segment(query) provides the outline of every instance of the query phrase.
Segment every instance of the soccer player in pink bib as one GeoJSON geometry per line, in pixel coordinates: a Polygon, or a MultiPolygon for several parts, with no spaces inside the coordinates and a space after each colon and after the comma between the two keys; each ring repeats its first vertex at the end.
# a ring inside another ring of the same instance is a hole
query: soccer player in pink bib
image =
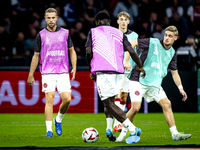
{"type": "Polygon", "coordinates": [[[99,95],[104,105],[104,110],[106,117],[107,124],[106,135],[111,142],[117,140],[112,131],[113,116],[126,127],[127,127],[130,132],[130,137],[127,138],[126,141],[128,144],[137,143],[140,139],[137,133],[141,133],[141,129],[135,127],[132,123],[126,116],[124,112],[116,104],[115,106],[114,100],[115,96],[119,93],[117,76],[124,73],[123,61],[124,55],[124,51],[128,51],[130,53],[131,57],[136,63],[139,67],[139,71],[142,72],[142,77],[146,76],[144,71],[140,60],[138,56],[132,47],[126,36],[119,30],[115,28],[110,26],[110,18],[108,14],[104,11],[100,11],[95,18],[95,23],[97,27],[91,29],[88,35],[86,45],[86,51],[87,61],[90,68],[91,73],[90,75],[91,79],[96,79],[97,86],[99,95]]]}
{"type": "Polygon", "coordinates": [[[42,91],[45,92],[46,101],[45,108],[46,127],[47,131],[46,133],[46,137],[53,137],[52,127],[53,111],[53,106],[56,86],[62,100],[59,110],[58,115],[54,119],[55,129],[57,134],[60,135],[62,134],[61,122],[70,105],[71,99],[71,87],[69,75],[69,65],[68,54],[71,60],[72,66],[72,82],[75,78],[77,57],[73,45],[73,43],[70,37],[68,30],[57,26],[56,24],[58,17],[57,11],[53,8],[48,8],[45,12],[45,19],[47,23],[47,27],[39,32],[36,38],[36,43],[34,53],[32,60],[29,74],[27,82],[31,87],[34,83],[34,74],[39,62],[39,67],[42,78],[42,91]]]}

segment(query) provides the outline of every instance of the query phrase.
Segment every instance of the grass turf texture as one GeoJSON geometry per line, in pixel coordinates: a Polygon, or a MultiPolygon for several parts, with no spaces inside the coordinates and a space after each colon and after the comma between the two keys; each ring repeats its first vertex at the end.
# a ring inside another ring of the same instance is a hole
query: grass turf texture
{"type": "MultiPolygon", "coordinates": [[[[190,139],[182,141],[172,141],[171,135],[168,126],[165,121],[164,117],[162,113],[152,113],[146,114],[140,113],[136,115],[134,122],[136,126],[142,129],[141,139],[138,143],[129,145],[124,142],[120,143],[111,142],[105,137],[106,123],[106,119],[103,113],[98,114],[66,114],[63,119],[62,124],[62,128],[63,132],[61,136],[58,136],[55,132],[55,127],[52,123],[53,131],[53,137],[45,137],[46,131],[45,122],[45,118],[44,114],[0,114],[0,147],[22,147],[27,146],[50,147],[66,147],[70,146],[79,147],[93,147],[91,146],[100,147],[107,147],[130,146],[151,146],[174,145],[181,145],[200,144],[200,113],[174,113],[177,128],[179,132],[190,133],[193,135],[190,139]],[[99,140],[95,143],[85,143],[82,139],[82,131],[88,127],[93,127],[97,129],[99,133],[99,140]]],[[[115,133],[116,137],[120,133],[115,133]]],[[[57,114],[52,115],[55,117],[57,114]]],[[[127,138],[129,135],[127,133],[127,138]]]]}

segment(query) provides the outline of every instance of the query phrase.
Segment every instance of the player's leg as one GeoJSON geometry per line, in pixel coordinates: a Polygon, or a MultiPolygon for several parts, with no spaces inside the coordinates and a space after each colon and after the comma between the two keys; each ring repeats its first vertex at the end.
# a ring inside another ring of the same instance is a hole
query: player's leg
{"type": "Polygon", "coordinates": [[[126,116],[124,112],[117,106],[114,104],[114,96],[109,98],[108,98],[104,100],[103,101],[104,107],[106,107],[106,110],[119,121],[122,123],[123,122],[126,120],[126,116]]]}
{"type": "MultiPolygon", "coordinates": [[[[122,74],[121,79],[121,81],[117,81],[120,83],[122,88],[121,89],[118,98],[119,96],[119,101],[116,101],[116,98],[115,100],[115,104],[119,107],[124,111],[125,110],[127,95],[128,97],[129,87],[129,79],[127,78],[128,74],[122,74]]],[[[113,130],[113,132],[121,132],[122,128],[122,126],[120,122],[116,119],[115,120],[113,130]]]]}
{"type": "Polygon", "coordinates": [[[109,140],[114,141],[115,141],[116,138],[115,137],[112,133],[109,132],[112,131],[113,117],[113,115],[109,113],[109,112],[106,108],[105,106],[104,108],[104,112],[106,116],[106,121],[107,125],[106,130],[107,131],[106,136],[108,135],[112,135],[113,136],[109,138],[109,140]]]}
{"type": "Polygon", "coordinates": [[[56,118],[57,121],[60,122],[61,122],[64,115],[67,111],[70,105],[71,99],[71,92],[64,92],[60,93],[60,94],[62,101],[62,102],[59,108],[58,116],[56,118]],[[59,116],[60,115],[62,116],[59,116]]]}
{"type": "Polygon", "coordinates": [[[137,134],[137,129],[132,123],[126,116],[124,112],[125,111],[122,111],[119,107],[114,104],[114,97],[111,97],[105,100],[103,100],[104,105],[111,114],[119,121],[130,131],[130,137],[126,139],[126,141],[128,144],[137,143],[140,139],[139,135],[138,137],[137,134]]]}
{"type": "MultiPolygon", "coordinates": [[[[99,96],[100,97],[102,101],[108,98],[110,97],[108,96],[115,95],[114,88],[112,89],[111,90],[112,86],[111,84],[110,86],[109,76],[113,76],[111,75],[109,75],[101,73],[97,73],[97,78],[98,80],[96,81],[97,85],[98,92],[99,96]]],[[[107,127],[106,128],[106,135],[109,139],[111,141],[115,141],[116,137],[114,135],[112,131],[113,117],[112,113],[111,115],[110,113],[104,105],[104,112],[106,116],[107,127]]]]}
{"type": "MultiPolygon", "coordinates": [[[[140,139],[140,137],[135,135],[137,135],[136,131],[137,133],[137,129],[127,117],[123,118],[127,120],[124,120],[124,121],[117,118],[119,117],[115,116],[116,114],[117,113],[123,113],[123,116],[125,114],[123,110],[121,111],[117,110],[116,112],[114,106],[111,105],[113,104],[109,105],[113,107],[110,108],[114,111],[112,113],[115,118],[120,121],[122,125],[123,123],[124,127],[126,127],[130,132],[130,137],[126,139],[126,142],[130,144],[138,142],[140,139]]],[[[124,91],[124,87],[123,85],[122,92],[125,92],[127,91],[124,91]]],[[[117,114],[118,115],[122,116],[122,114],[117,114]]],[[[124,81],[123,83],[125,83],[124,81]]]]}
{"type": "MultiPolygon", "coordinates": [[[[115,100],[115,104],[119,107],[124,111],[125,109],[126,103],[126,99],[128,95],[128,93],[124,92],[120,92],[120,101],[119,101],[117,105],[116,103],[116,98],[115,100]]],[[[115,120],[113,130],[113,132],[121,132],[122,128],[122,126],[120,122],[116,119],[115,120]]]]}
{"type": "Polygon", "coordinates": [[[64,92],[60,93],[60,94],[62,101],[62,102],[59,108],[59,111],[56,117],[54,118],[55,130],[58,135],[61,135],[62,133],[61,123],[64,116],[68,109],[70,105],[71,99],[71,93],[69,92],[64,92]]]}
{"type": "Polygon", "coordinates": [[[57,115],[54,119],[56,133],[59,135],[63,134],[62,133],[61,122],[70,105],[71,99],[71,88],[69,76],[68,74],[60,74],[58,75],[57,76],[57,87],[58,91],[60,94],[62,101],[61,105],[60,105],[58,114],[57,115]]]}
{"type": "Polygon", "coordinates": [[[128,92],[121,92],[121,97],[120,95],[121,99],[121,102],[120,103],[122,107],[121,107],[123,111],[125,111],[126,101],[128,96],[128,92]]]}
{"type": "Polygon", "coordinates": [[[48,137],[52,137],[53,136],[52,127],[53,110],[53,106],[54,100],[55,91],[51,92],[45,93],[46,101],[45,108],[45,112],[46,126],[47,132],[46,136],[48,137]]]}
{"type": "Polygon", "coordinates": [[[47,137],[51,137],[53,136],[52,127],[52,123],[53,111],[53,107],[55,92],[55,82],[54,75],[42,75],[42,91],[45,92],[46,103],[45,104],[45,111],[46,127],[47,132],[46,135],[47,137]]]}
{"type": "Polygon", "coordinates": [[[113,115],[109,112],[105,106],[104,107],[104,112],[106,116],[106,121],[107,125],[106,130],[106,137],[108,137],[110,141],[115,141],[116,139],[116,138],[112,131],[113,117],[113,115]]]}
{"type": "Polygon", "coordinates": [[[128,118],[129,118],[131,122],[133,121],[135,116],[139,111],[141,107],[142,98],[146,91],[145,87],[138,82],[136,81],[130,81],[129,84],[130,91],[129,95],[130,93],[131,107],[129,111],[128,111],[126,115],[127,117],[128,118]]]}
{"type": "MultiPolygon", "coordinates": [[[[116,78],[118,79],[115,79],[119,82],[117,82],[117,86],[119,90],[119,92],[115,98],[115,102],[114,100],[115,105],[116,105],[120,108],[122,109],[120,95],[121,95],[121,91],[123,82],[124,74],[119,74],[116,78]]],[[[119,127],[121,127],[121,123],[115,118],[113,127],[112,131],[115,132],[121,132],[121,128],[119,127]]]]}
{"type": "MultiPolygon", "coordinates": [[[[111,112],[113,116],[118,115],[118,117],[117,116],[115,117],[118,121],[124,125],[124,127],[128,128],[129,132],[130,130],[130,135],[133,136],[137,135],[136,134],[135,131],[136,133],[136,128],[129,119],[125,116],[125,119],[124,116],[125,114],[123,110],[115,110],[119,107],[115,107],[115,104],[114,106],[112,105],[112,100],[110,101],[111,103],[111,105],[108,105],[113,107],[110,108],[114,111],[112,112],[111,112]],[[121,120],[121,118],[119,118],[119,119],[117,118],[121,116],[126,120],[121,120]]],[[[123,75],[122,92],[127,92],[129,91],[129,80],[124,80],[127,78],[125,77],[127,76],[123,75]],[[125,84],[127,84],[128,86],[128,88],[125,89],[124,83],[125,84]],[[127,91],[125,90],[127,89],[127,91]]],[[[117,84],[119,82],[116,77],[115,84],[117,84]]],[[[118,76],[119,76],[119,74],[115,75],[118,76]]]]}
{"type": "MultiPolygon", "coordinates": [[[[129,111],[127,112],[126,117],[129,118],[130,121],[133,122],[135,116],[139,111],[141,107],[141,102],[135,101],[136,102],[131,102],[131,107],[129,111]]],[[[122,130],[122,135],[121,133],[117,140],[122,141],[125,137],[127,132],[127,128],[123,127],[122,130]]],[[[137,128],[136,127],[137,132],[136,130],[138,137],[141,133],[141,129],[137,128]]]]}
{"type": "Polygon", "coordinates": [[[126,102],[128,96],[129,90],[130,92],[129,87],[129,82],[128,75],[130,74],[125,73],[123,77],[123,80],[121,93],[120,97],[121,101],[121,107],[123,111],[125,110],[126,102]]]}
{"type": "MultiPolygon", "coordinates": [[[[132,135],[134,135],[135,131],[135,127],[126,116],[124,112],[117,106],[114,103],[114,97],[117,95],[118,91],[116,84],[116,75],[114,74],[97,74],[97,82],[98,92],[101,99],[103,102],[105,108],[106,106],[107,111],[118,120],[126,127],[127,127],[132,135]]],[[[140,141],[138,140],[138,138],[136,142],[140,141]]],[[[111,130],[110,132],[112,132],[111,130]]],[[[108,135],[107,137],[109,137],[108,135]]],[[[113,136],[113,133],[112,134],[113,136]]]]}
{"type": "Polygon", "coordinates": [[[175,126],[175,123],[173,114],[171,106],[171,102],[167,99],[167,97],[163,98],[159,101],[159,104],[162,108],[165,119],[169,127],[171,127],[175,126]]]}
{"type": "Polygon", "coordinates": [[[158,98],[155,98],[160,100],[157,100],[157,101],[162,108],[165,119],[169,127],[172,137],[172,138],[174,141],[185,140],[189,138],[190,136],[191,138],[191,134],[185,134],[179,133],[176,127],[173,113],[171,103],[167,97],[163,89],[161,87],[161,90],[160,90],[158,98]]]}
{"type": "MultiPolygon", "coordinates": [[[[115,117],[112,131],[115,132],[121,132],[121,127],[120,129],[121,124],[115,117]]],[[[120,96],[121,90],[120,93],[116,96],[114,101],[115,105],[116,105],[120,108],[122,109],[121,106],[121,99],[119,98],[120,96]]]]}
{"type": "Polygon", "coordinates": [[[135,116],[139,111],[141,107],[141,102],[137,101],[133,102],[131,102],[131,107],[129,111],[128,111],[126,115],[127,117],[127,119],[128,117],[130,121],[133,122],[135,116]]]}
{"type": "Polygon", "coordinates": [[[119,121],[125,126],[129,129],[130,132],[133,136],[135,133],[135,127],[126,116],[124,112],[117,106],[114,103],[114,97],[110,97],[110,98],[105,99],[107,100],[103,100],[103,103],[106,108],[110,114],[111,114],[119,121]]]}
{"type": "MultiPolygon", "coordinates": [[[[130,93],[129,91],[131,102],[131,107],[129,111],[127,112],[126,117],[132,122],[134,118],[134,117],[138,112],[141,106],[142,96],[145,92],[145,89],[143,89],[141,84],[138,82],[134,81],[130,81],[129,83],[130,93]]],[[[116,141],[119,142],[123,141],[126,136],[127,131],[128,129],[124,127],[123,127],[121,132],[119,136],[116,141]]],[[[141,129],[137,128],[135,129],[138,130],[136,134],[139,135],[141,134],[141,129]]]]}

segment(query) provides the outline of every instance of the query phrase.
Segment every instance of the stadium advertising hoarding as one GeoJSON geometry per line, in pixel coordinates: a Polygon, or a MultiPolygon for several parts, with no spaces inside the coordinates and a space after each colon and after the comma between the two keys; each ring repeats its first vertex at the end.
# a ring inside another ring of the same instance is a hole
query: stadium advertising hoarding
{"type": "MultiPolygon", "coordinates": [[[[32,88],[26,84],[29,71],[0,71],[0,113],[44,113],[44,109],[46,98],[45,100],[45,95],[42,91],[41,73],[35,72],[34,76],[35,80],[35,84],[32,88]]],[[[88,71],[77,71],[75,80],[71,82],[72,96],[70,107],[67,113],[98,113],[98,100],[96,86],[94,82],[90,80],[88,71]]],[[[55,93],[54,104],[54,113],[57,113],[62,100],[61,99],[59,94],[56,89],[55,93]]],[[[71,78],[71,73],[70,76],[71,78]]]]}

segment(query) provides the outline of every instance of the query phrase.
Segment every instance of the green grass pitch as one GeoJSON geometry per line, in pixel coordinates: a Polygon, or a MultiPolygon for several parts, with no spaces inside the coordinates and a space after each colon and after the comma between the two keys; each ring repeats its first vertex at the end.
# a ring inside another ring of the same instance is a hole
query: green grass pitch
{"type": "MultiPolygon", "coordinates": [[[[193,135],[190,139],[182,141],[172,141],[171,135],[167,124],[162,113],[151,113],[145,114],[141,113],[137,114],[133,123],[138,127],[142,129],[141,139],[138,143],[129,145],[124,142],[120,143],[111,142],[105,137],[106,123],[106,119],[104,113],[92,114],[82,114],[66,114],[63,119],[62,124],[62,128],[63,132],[61,136],[59,136],[55,133],[55,129],[54,124],[52,125],[53,129],[53,137],[49,138],[45,137],[46,131],[45,122],[45,118],[44,114],[0,114],[0,147],[22,147],[27,146],[50,147],[66,147],[70,146],[77,147],[93,147],[91,146],[100,147],[107,147],[130,146],[150,146],[173,145],[189,145],[193,144],[198,145],[200,144],[200,113],[174,113],[177,128],[179,132],[190,133],[193,135]],[[82,139],[82,131],[88,127],[93,127],[97,129],[99,133],[99,140],[95,143],[84,143],[82,139]]],[[[118,136],[119,132],[114,135],[118,136]]],[[[56,115],[54,113],[54,118],[56,115]]]]}

